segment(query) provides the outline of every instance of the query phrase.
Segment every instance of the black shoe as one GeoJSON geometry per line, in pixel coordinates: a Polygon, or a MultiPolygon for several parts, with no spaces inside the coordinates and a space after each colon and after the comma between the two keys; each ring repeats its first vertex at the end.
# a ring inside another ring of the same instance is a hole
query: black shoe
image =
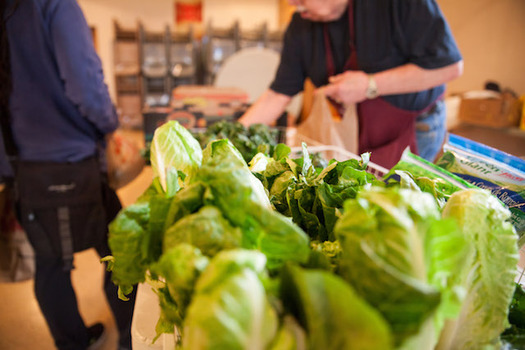
{"type": "Polygon", "coordinates": [[[95,324],[89,327],[88,328],[89,341],[87,350],[95,350],[99,348],[101,344],[105,341],[106,335],[105,327],[104,327],[102,323],[95,323],[95,324]]]}

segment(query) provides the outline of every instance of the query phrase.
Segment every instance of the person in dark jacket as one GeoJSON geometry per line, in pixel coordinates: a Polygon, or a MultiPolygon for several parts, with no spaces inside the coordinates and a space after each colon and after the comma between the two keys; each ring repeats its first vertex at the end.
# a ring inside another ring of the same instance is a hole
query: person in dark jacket
{"type": "Polygon", "coordinates": [[[293,96],[303,89],[305,79],[309,77],[315,86],[321,88],[325,95],[340,107],[356,104],[359,123],[359,153],[371,151],[371,161],[389,167],[395,164],[406,146],[431,162],[439,151],[444,138],[446,118],[443,97],[445,90],[444,84],[462,75],[462,58],[446,21],[435,0],[290,0],[298,9],[286,30],[280,64],[273,82],[270,87],[250,109],[239,120],[246,125],[254,123],[271,123],[281,115],[293,96]]]}
{"type": "MultiPolygon", "coordinates": [[[[105,234],[89,244],[103,257],[111,254],[107,240],[107,225],[121,209],[121,204],[115,192],[107,184],[105,161],[105,138],[118,127],[118,118],[105,84],[100,60],[96,53],[90,31],[81,9],[75,0],[0,0],[1,10],[1,22],[0,108],[2,123],[2,141],[0,147],[4,149],[4,139],[8,139],[6,148],[0,154],[0,175],[7,181],[13,179],[20,182],[13,160],[9,161],[7,148],[14,148],[16,152],[16,161],[43,164],[73,164],[97,157],[95,174],[101,173],[100,189],[105,211],[105,234]]],[[[34,248],[36,258],[35,295],[58,349],[88,349],[103,338],[104,327],[100,322],[86,327],[79,312],[75,292],[72,286],[70,268],[65,267],[63,253],[55,252],[64,248],[63,239],[57,247],[56,242],[63,238],[38,214],[20,220],[34,248]],[[44,228],[37,232],[34,225],[44,228]]],[[[119,332],[119,348],[131,349],[131,336],[130,332],[135,296],[131,294],[131,300],[126,302],[119,300],[116,286],[111,281],[111,273],[105,272],[104,289],[119,332]]],[[[71,222],[82,218],[71,217],[71,222]]],[[[74,243],[78,237],[69,237],[74,243]]],[[[63,217],[58,217],[59,227],[63,217]]]]}

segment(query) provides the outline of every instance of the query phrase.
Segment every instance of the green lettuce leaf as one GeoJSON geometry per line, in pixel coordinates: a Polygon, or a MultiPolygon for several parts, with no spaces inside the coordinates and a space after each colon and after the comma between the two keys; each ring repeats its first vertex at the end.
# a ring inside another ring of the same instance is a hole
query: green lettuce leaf
{"type": "Polygon", "coordinates": [[[208,204],[219,208],[223,215],[232,225],[241,229],[243,233],[242,247],[252,249],[258,249],[267,255],[269,269],[278,268],[283,261],[292,260],[299,262],[306,262],[309,253],[308,238],[302,230],[280,214],[273,211],[262,183],[251,173],[246,164],[236,153],[234,146],[226,140],[219,140],[209,144],[205,152],[206,156],[202,166],[193,180],[207,185],[204,201],[208,204]]]}
{"type": "Polygon", "coordinates": [[[198,141],[194,138],[190,132],[176,121],[170,121],[157,128],[155,131],[151,145],[151,164],[154,176],[159,178],[163,191],[169,193],[174,194],[177,189],[168,188],[168,184],[174,182],[168,178],[169,173],[171,179],[178,177],[177,172],[181,172],[187,177],[192,177],[202,162],[202,150],[198,141]],[[176,171],[174,175],[173,170],[176,171]]]}
{"type": "Polygon", "coordinates": [[[183,321],[186,315],[186,310],[191,300],[197,279],[208,265],[209,259],[201,253],[199,249],[187,243],[182,243],[163,254],[158,262],[151,267],[151,271],[157,275],[163,277],[166,286],[157,292],[161,306],[161,314],[156,328],[159,334],[164,332],[169,333],[173,332],[174,325],[181,329],[183,325],[183,321]]]}
{"type": "Polygon", "coordinates": [[[204,255],[211,257],[218,253],[220,250],[231,249],[242,246],[242,233],[240,229],[231,225],[223,216],[220,210],[212,206],[203,206],[197,213],[186,216],[178,221],[164,233],[163,251],[166,252],[182,243],[187,243],[199,248],[204,255]]]}
{"type": "Polygon", "coordinates": [[[186,350],[195,349],[227,349],[231,350],[244,349],[265,350],[275,337],[278,325],[276,313],[269,302],[261,279],[264,275],[265,258],[263,254],[255,251],[237,250],[222,251],[214,257],[197,282],[195,293],[189,306],[183,329],[182,348],[186,350]]]}
{"type": "MultiPolygon", "coordinates": [[[[203,164],[199,172],[199,176],[194,179],[194,181],[201,181],[207,184],[211,184],[211,182],[221,182],[229,187],[222,192],[232,191],[244,198],[244,193],[248,193],[250,198],[254,201],[266,206],[270,207],[268,196],[265,189],[262,184],[251,172],[237,149],[227,140],[218,140],[209,143],[204,152],[204,157],[203,164]],[[230,176],[232,181],[222,181],[230,176]],[[236,190],[237,186],[240,189],[236,190]]],[[[227,196],[220,200],[231,201],[232,205],[240,204],[231,196],[227,196]]]]}
{"type": "Polygon", "coordinates": [[[377,310],[372,307],[361,297],[341,278],[325,271],[315,270],[306,270],[296,266],[286,265],[282,277],[282,296],[284,304],[297,319],[301,325],[306,331],[309,349],[322,349],[375,350],[379,349],[386,350],[391,349],[393,345],[391,334],[388,324],[377,310]]]}
{"type": "Polygon", "coordinates": [[[515,289],[514,279],[517,272],[516,267],[518,260],[517,234],[509,221],[510,213],[498,199],[485,190],[477,189],[470,189],[457,192],[452,195],[443,210],[443,216],[455,219],[471,248],[468,257],[464,260],[465,271],[462,282],[467,291],[466,298],[463,303],[458,317],[447,323],[440,340],[438,349],[498,349],[500,345],[498,337],[507,326],[508,309],[515,289]]]}
{"type": "MultiPolygon", "coordinates": [[[[336,224],[336,236],[340,243],[342,250],[340,273],[365,299],[382,313],[392,328],[396,343],[400,345],[407,341],[412,344],[425,343],[427,348],[432,348],[442,327],[444,315],[454,314],[454,310],[458,311],[462,295],[457,284],[462,271],[460,262],[465,255],[465,241],[453,222],[441,220],[437,204],[432,196],[424,192],[395,188],[373,188],[359,192],[357,198],[345,201],[345,213],[336,224]],[[425,340],[408,339],[420,336],[425,340]],[[422,327],[429,330],[420,334],[422,327]]],[[[404,348],[423,349],[408,345],[404,348]]]]}
{"type": "Polygon", "coordinates": [[[109,237],[108,242],[112,253],[111,266],[113,283],[119,287],[119,294],[122,299],[126,299],[125,295],[131,293],[134,284],[145,281],[145,274],[148,264],[148,257],[144,255],[144,245],[147,244],[147,229],[150,213],[150,206],[148,201],[142,201],[131,205],[121,211],[113,221],[109,224],[109,237]]]}
{"type": "Polygon", "coordinates": [[[307,341],[305,332],[303,328],[299,326],[295,318],[289,315],[286,315],[271,346],[270,346],[268,350],[294,350],[307,349],[307,341]]]}

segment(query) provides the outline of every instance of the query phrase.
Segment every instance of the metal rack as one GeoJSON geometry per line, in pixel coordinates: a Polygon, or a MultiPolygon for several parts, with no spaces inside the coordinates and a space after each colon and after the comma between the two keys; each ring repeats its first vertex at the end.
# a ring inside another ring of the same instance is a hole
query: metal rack
{"type": "Polygon", "coordinates": [[[138,32],[133,29],[126,29],[120,26],[118,22],[114,20],[114,26],[115,38],[113,47],[114,51],[115,82],[116,88],[116,99],[117,109],[121,125],[132,126],[137,126],[141,124],[142,96],[142,91],[140,75],[140,59],[138,39],[138,32]]]}
{"type": "Polygon", "coordinates": [[[150,31],[139,21],[135,29],[124,29],[115,19],[114,63],[115,67],[116,99],[121,125],[128,128],[141,128],[143,124],[143,111],[148,108],[169,106],[173,89],[182,85],[212,85],[216,74],[226,59],[243,48],[256,47],[267,47],[279,51],[282,40],[282,32],[270,32],[265,23],[253,29],[242,31],[237,20],[229,28],[216,28],[209,22],[202,39],[196,38],[193,28],[189,27],[186,31],[172,31],[168,25],[161,31],[150,31]]]}

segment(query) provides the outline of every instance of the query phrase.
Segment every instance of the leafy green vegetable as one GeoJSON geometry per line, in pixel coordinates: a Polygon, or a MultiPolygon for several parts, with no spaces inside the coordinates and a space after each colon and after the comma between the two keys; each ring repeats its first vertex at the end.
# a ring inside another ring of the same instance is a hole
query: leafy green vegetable
{"type": "Polygon", "coordinates": [[[125,295],[131,293],[134,284],[145,281],[145,273],[147,269],[147,257],[143,256],[144,244],[147,244],[146,230],[150,212],[149,202],[145,201],[133,204],[121,211],[113,221],[109,224],[109,245],[112,252],[112,262],[111,266],[112,274],[112,280],[115,285],[119,286],[119,296],[123,299],[127,299],[125,295]]]}
{"type": "Polygon", "coordinates": [[[112,269],[122,298],[131,291],[134,284],[145,281],[154,285],[162,311],[156,327],[157,334],[181,330],[183,349],[371,349],[432,350],[440,335],[439,349],[492,348],[498,345],[498,334],[506,328],[501,338],[507,347],[519,348],[523,315],[520,298],[522,290],[516,289],[508,316],[511,326],[507,328],[507,309],[514,288],[512,284],[517,257],[516,236],[507,220],[508,213],[494,197],[461,191],[439,177],[414,175],[409,168],[397,169],[398,179],[385,184],[366,171],[369,154],[363,154],[361,160],[333,161],[319,168],[304,144],[301,158],[292,159],[290,147],[281,144],[269,147],[260,139],[259,152],[247,167],[244,149],[251,141],[239,135],[241,146],[223,138],[209,143],[203,152],[194,148],[196,141],[184,130],[175,124],[159,129],[155,142],[155,176],[151,185],[135,204],[123,210],[111,224],[109,242],[114,255],[104,259],[112,269]]]}
{"type": "Polygon", "coordinates": [[[237,250],[229,250],[218,253],[212,260],[197,282],[195,293],[190,304],[185,322],[182,341],[183,349],[266,349],[275,337],[278,325],[276,312],[269,303],[261,278],[264,278],[264,272],[265,258],[263,254],[255,251],[237,250]]]}
{"type": "Polygon", "coordinates": [[[445,152],[441,158],[436,161],[437,165],[451,172],[479,188],[487,189],[504,203],[511,213],[510,221],[514,226],[519,237],[519,247],[525,246],[525,171],[524,160],[467,139],[462,138],[456,135],[450,134],[447,141],[443,146],[445,152]]]}
{"type": "Polygon", "coordinates": [[[189,131],[177,122],[171,121],[164,124],[155,130],[154,136],[151,145],[151,164],[154,176],[159,178],[163,191],[172,194],[176,193],[176,189],[168,188],[168,184],[173,183],[173,179],[179,177],[173,173],[173,170],[180,172],[189,177],[193,176],[200,165],[202,160],[202,150],[199,143],[194,139],[189,131]]]}
{"type": "Polygon", "coordinates": [[[271,202],[277,211],[284,215],[292,217],[294,223],[301,227],[312,239],[321,241],[334,240],[333,231],[335,223],[342,213],[343,204],[346,199],[355,197],[359,190],[369,187],[373,184],[379,186],[384,185],[373,175],[366,172],[369,156],[364,153],[360,162],[354,159],[342,162],[332,161],[330,165],[323,169],[315,168],[305,144],[303,144],[303,157],[298,159],[290,159],[290,149],[284,146],[274,158],[267,158],[256,157],[251,167],[253,171],[257,169],[259,177],[268,190],[271,202]]]}
{"type": "Polygon", "coordinates": [[[525,348],[525,291],[521,285],[516,283],[515,290],[512,301],[510,305],[508,319],[511,326],[502,333],[501,338],[503,345],[502,349],[507,350],[520,350],[525,348]]]}
{"type": "Polygon", "coordinates": [[[322,268],[333,272],[337,272],[340,265],[340,260],[342,251],[339,243],[336,239],[336,241],[326,241],[322,242],[314,241],[311,242],[311,248],[312,250],[308,266],[314,268],[322,268]]]}
{"type": "Polygon", "coordinates": [[[427,347],[432,348],[442,325],[443,315],[453,314],[454,306],[461,302],[460,298],[453,292],[457,290],[457,276],[462,272],[460,263],[464,256],[465,241],[460,233],[450,221],[442,221],[435,201],[429,194],[406,189],[392,188],[372,188],[359,192],[356,199],[345,201],[345,213],[336,224],[335,232],[342,249],[340,273],[356,290],[365,299],[379,310],[391,326],[398,346],[406,341],[417,343],[412,337],[421,335],[427,347]],[[418,333],[431,317],[436,317],[435,332],[418,333]]]}
{"type": "Polygon", "coordinates": [[[250,171],[246,163],[239,157],[239,153],[231,143],[227,140],[218,140],[210,143],[204,151],[205,156],[203,164],[193,182],[200,181],[214,187],[220,187],[220,182],[229,188],[223,189],[217,188],[227,197],[218,199],[222,201],[231,201],[232,205],[242,204],[231,197],[235,194],[244,198],[246,193],[251,201],[270,207],[269,200],[264,188],[260,182],[250,171]],[[228,196],[230,192],[232,195],[228,196]]]}
{"type": "Polygon", "coordinates": [[[157,261],[160,257],[162,253],[162,246],[165,222],[172,200],[171,198],[167,198],[162,194],[157,194],[150,197],[149,205],[150,209],[150,216],[147,228],[148,238],[145,242],[143,254],[147,263],[151,263],[157,261]]]}
{"type": "Polygon", "coordinates": [[[188,243],[198,248],[205,255],[211,257],[218,253],[220,250],[237,248],[241,246],[242,238],[242,233],[239,228],[231,226],[216,207],[210,206],[203,206],[197,213],[186,216],[178,221],[164,233],[163,249],[166,253],[170,249],[182,243],[188,243]]]}
{"type": "Polygon", "coordinates": [[[509,308],[509,315],[508,317],[510,324],[515,326],[525,332],[525,291],[522,285],[515,283],[515,290],[513,296],[512,301],[509,308]]]}
{"type": "Polygon", "coordinates": [[[269,350],[291,350],[306,349],[306,336],[304,330],[298,325],[296,319],[288,315],[285,316],[282,324],[272,344],[269,348],[269,350]]]}
{"type": "Polygon", "coordinates": [[[205,132],[195,133],[195,136],[203,149],[213,141],[221,139],[228,139],[239,151],[245,161],[248,162],[258,153],[263,153],[267,155],[271,155],[275,146],[277,145],[279,135],[279,131],[263,124],[254,124],[246,128],[241,123],[237,122],[220,121],[209,126],[205,132]]]}
{"type": "Polygon", "coordinates": [[[208,145],[212,152],[205,151],[206,156],[202,166],[193,180],[206,184],[207,188],[205,202],[220,209],[225,218],[234,226],[239,227],[243,232],[242,248],[258,249],[265,253],[268,259],[268,268],[274,268],[279,267],[283,261],[292,260],[299,262],[306,262],[309,253],[308,237],[296,226],[276,212],[272,211],[264,188],[259,180],[251,173],[246,164],[235,154],[233,146],[226,140],[218,140],[208,145]]]}
{"type": "Polygon", "coordinates": [[[308,349],[322,349],[375,350],[380,349],[387,350],[392,348],[392,341],[389,327],[378,311],[373,308],[363,299],[342,279],[325,271],[305,270],[296,266],[286,265],[282,279],[282,298],[285,305],[298,320],[302,327],[306,330],[308,341],[308,349]]]}
{"type": "Polygon", "coordinates": [[[166,282],[166,287],[160,288],[158,293],[161,304],[161,315],[157,327],[157,333],[172,333],[175,326],[182,328],[187,308],[191,300],[197,279],[208,265],[209,259],[202,254],[199,249],[186,243],[181,243],[166,252],[157,263],[152,265],[151,272],[163,277],[166,282]]]}
{"type": "Polygon", "coordinates": [[[464,274],[462,283],[467,291],[466,298],[462,304],[459,316],[447,324],[440,339],[440,349],[480,349],[491,348],[496,349],[499,345],[498,337],[506,327],[508,308],[514,292],[515,286],[514,281],[518,259],[517,236],[512,224],[507,221],[510,217],[510,212],[489,191],[478,189],[471,189],[454,193],[447,203],[443,211],[443,217],[455,218],[471,249],[464,263],[466,270],[464,274]]]}

